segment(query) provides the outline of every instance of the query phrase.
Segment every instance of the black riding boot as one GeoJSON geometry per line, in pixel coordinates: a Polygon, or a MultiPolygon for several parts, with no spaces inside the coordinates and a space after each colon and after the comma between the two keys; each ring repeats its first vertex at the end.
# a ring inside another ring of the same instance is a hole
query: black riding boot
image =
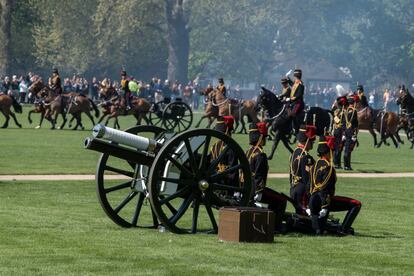
{"type": "Polygon", "coordinates": [[[320,220],[318,215],[312,215],[311,217],[312,227],[315,232],[316,235],[321,235],[323,234],[323,230],[321,226],[321,220],[320,220]]]}
{"type": "Polygon", "coordinates": [[[344,234],[353,234],[351,230],[351,227],[361,208],[361,205],[357,205],[351,208],[347,213],[344,219],[342,224],[341,229],[344,234]]]}
{"type": "Polygon", "coordinates": [[[347,170],[352,170],[351,163],[351,153],[345,153],[344,156],[344,169],[347,170]]]}
{"type": "Polygon", "coordinates": [[[335,168],[339,169],[343,168],[341,166],[341,151],[339,150],[335,150],[334,157],[334,164],[335,168]]]}

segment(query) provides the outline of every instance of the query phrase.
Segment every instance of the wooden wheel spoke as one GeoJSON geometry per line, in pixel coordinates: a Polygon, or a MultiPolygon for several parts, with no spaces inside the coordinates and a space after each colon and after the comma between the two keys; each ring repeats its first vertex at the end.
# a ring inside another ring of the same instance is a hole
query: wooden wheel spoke
{"type": "Polygon", "coordinates": [[[190,167],[192,168],[194,173],[197,174],[198,172],[198,166],[197,166],[193,150],[192,151],[191,145],[188,139],[185,139],[184,141],[187,151],[190,163],[190,167]]]}
{"type": "Polygon", "coordinates": [[[240,164],[238,164],[230,168],[228,168],[222,172],[218,173],[215,174],[210,177],[210,181],[215,181],[219,179],[221,179],[238,170],[243,167],[242,166],[241,164],[240,164]]]}
{"type": "Polygon", "coordinates": [[[171,156],[166,156],[167,160],[171,162],[183,173],[184,173],[189,176],[193,176],[193,173],[192,173],[186,168],[175,159],[171,156]]]}
{"type": "Polygon", "coordinates": [[[140,193],[135,210],[132,220],[131,224],[134,226],[137,226],[138,219],[143,203],[145,199],[145,195],[144,193],[140,193]]]}
{"type": "Polygon", "coordinates": [[[211,185],[213,189],[220,190],[232,191],[236,191],[240,192],[244,190],[243,189],[242,187],[233,186],[217,183],[212,183],[211,185]]]}
{"type": "Polygon", "coordinates": [[[194,199],[193,213],[192,222],[192,227],[191,231],[192,233],[196,233],[197,231],[197,225],[199,210],[200,204],[200,200],[196,198],[197,199],[194,199]]]}
{"type": "Polygon", "coordinates": [[[115,213],[119,213],[122,209],[123,208],[136,196],[137,192],[133,191],[134,192],[129,193],[125,199],[114,209],[115,213]]]}
{"type": "Polygon", "coordinates": [[[105,170],[118,173],[119,174],[121,174],[129,177],[133,177],[133,174],[135,173],[132,172],[117,168],[107,165],[105,165],[105,170]]]}
{"type": "Polygon", "coordinates": [[[132,181],[127,181],[129,182],[122,183],[105,189],[105,193],[108,193],[116,191],[127,188],[131,188],[132,181]]]}
{"type": "Polygon", "coordinates": [[[193,194],[190,194],[184,201],[175,215],[174,215],[169,219],[171,223],[175,224],[185,213],[191,204],[191,201],[192,203],[194,197],[193,194]]]}
{"type": "Polygon", "coordinates": [[[218,165],[230,149],[229,145],[226,145],[219,155],[215,160],[213,160],[208,169],[208,170],[210,173],[214,171],[217,167],[218,165]]]}
{"type": "Polygon", "coordinates": [[[209,217],[211,223],[213,227],[215,233],[217,233],[218,229],[217,223],[214,216],[211,206],[209,202],[208,198],[203,198],[203,202],[209,217]]]}
{"type": "Polygon", "coordinates": [[[166,204],[167,203],[176,198],[184,196],[188,191],[190,187],[191,186],[186,186],[184,187],[175,193],[165,198],[163,198],[159,201],[160,205],[166,204]]]}
{"type": "Polygon", "coordinates": [[[205,141],[203,150],[200,162],[199,169],[201,171],[203,171],[204,170],[207,163],[208,153],[209,148],[211,139],[211,136],[206,136],[206,140],[205,141]]]}

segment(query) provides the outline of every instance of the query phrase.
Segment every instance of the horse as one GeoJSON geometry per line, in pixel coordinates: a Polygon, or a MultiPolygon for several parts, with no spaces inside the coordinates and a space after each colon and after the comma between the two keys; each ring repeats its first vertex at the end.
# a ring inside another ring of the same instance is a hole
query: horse
{"type": "Polygon", "coordinates": [[[103,113],[98,122],[101,123],[106,116],[105,126],[109,123],[110,119],[114,119],[114,128],[120,129],[119,121],[118,120],[118,116],[124,116],[133,115],[137,121],[136,125],[140,125],[143,119],[148,125],[149,121],[146,115],[147,115],[151,108],[151,104],[147,100],[143,98],[135,98],[135,97],[131,100],[131,104],[132,108],[127,111],[126,110],[125,106],[121,104],[120,96],[118,96],[114,88],[110,86],[109,87],[105,86],[100,88],[100,97],[105,100],[99,105],[103,108],[103,113]]]}
{"type": "Polygon", "coordinates": [[[290,134],[293,129],[295,134],[297,134],[301,124],[312,125],[316,126],[316,135],[321,136],[331,132],[333,124],[333,115],[332,111],[316,107],[311,107],[297,114],[294,118],[288,115],[290,112],[288,104],[283,102],[271,91],[263,87],[262,88],[257,99],[255,109],[258,110],[263,109],[267,123],[271,123],[272,129],[275,133],[273,140],[272,150],[269,159],[273,158],[279,142],[282,141],[285,146],[292,154],[293,150],[290,146],[289,140],[290,134]]]}
{"type": "Polygon", "coordinates": [[[399,123],[398,128],[398,130],[403,129],[404,129],[407,135],[407,138],[411,141],[412,145],[411,146],[411,150],[414,146],[414,99],[413,97],[408,90],[403,86],[402,86],[399,93],[399,97],[397,98],[396,102],[401,108],[401,114],[399,123]]]}
{"type": "Polygon", "coordinates": [[[391,138],[396,148],[398,148],[401,141],[397,131],[398,117],[394,112],[389,112],[382,110],[372,109],[368,107],[363,107],[360,102],[357,102],[356,105],[358,120],[358,128],[364,130],[368,130],[372,136],[374,140],[374,147],[380,147],[383,143],[387,145],[386,139],[391,138]],[[379,143],[378,142],[375,130],[379,132],[381,139],[379,143]]]}
{"type": "Polygon", "coordinates": [[[258,116],[257,118],[258,113],[255,108],[256,104],[255,100],[241,100],[241,101],[225,97],[222,93],[217,90],[213,90],[209,95],[211,96],[213,106],[218,108],[218,116],[224,116],[229,115],[233,116],[236,124],[234,129],[236,130],[241,122],[242,128],[239,133],[243,132],[247,134],[247,132],[243,118],[246,116],[248,117],[248,121],[252,123],[258,123],[258,116]]]}
{"type": "MultiPolygon", "coordinates": [[[[44,104],[44,100],[38,97],[38,93],[43,89],[45,85],[43,83],[41,79],[35,81],[29,88],[30,95],[32,96],[34,105],[34,108],[28,112],[28,120],[31,125],[33,122],[31,118],[32,114],[35,113],[40,113],[40,120],[39,124],[34,128],[41,128],[42,123],[45,117],[45,112],[46,112],[44,104]]],[[[46,118],[50,121],[50,117],[46,118]]]]}
{"type": "Polygon", "coordinates": [[[65,97],[62,95],[56,95],[54,90],[45,85],[38,93],[38,98],[42,98],[44,101],[45,112],[44,117],[48,119],[49,118],[52,125],[51,129],[55,129],[57,120],[59,113],[63,119],[62,125],[58,128],[62,130],[67,121],[66,117],[65,106],[65,97]]]}
{"type": "Polygon", "coordinates": [[[205,97],[204,102],[205,106],[204,113],[197,124],[196,124],[195,128],[198,128],[203,120],[207,118],[208,119],[208,123],[207,128],[210,128],[215,119],[218,117],[218,107],[213,105],[213,94],[209,93],[213,90],[205,89],[202,94],[205,97]]]}
{"type": "MultiPolygon", "coordinates": [[[[86,114],[87,116],[91,121],[93,126],[95,125],[95,122],[90,112],[93,109],[95,112],[95,117],[98,118],[100,113],[98,108],[95,103],[91,99],[87,97],[82,95],[78,95],[74,93],[70,93],[70,101],[67,110],[67,112],[73,115],[73,117],[70,122],[71,123],[73,119],[76,119],[76,124],[73,130],[77,130],[78,126],[80,126],[82,130],[84,128],[81,121],[81,116],[82,112],[86,114]]],[[[71,124],[69,124],[70,128],[71,124]]]]}
{"type": "Polygon", "coordinates": [[[7,128],[10,119],[10,115],[12,117],[16,125],[20,128],[22,128],[22,126],[18,121],[15,115],[11,110],[12,105],[16,113],[22,113],[22,107],[17,101],[14,97],[9,96],[5,94],[0,94],[0,109],[1,113],[5,116],[6,120],[2,127],[0,128],[7,128]]]}

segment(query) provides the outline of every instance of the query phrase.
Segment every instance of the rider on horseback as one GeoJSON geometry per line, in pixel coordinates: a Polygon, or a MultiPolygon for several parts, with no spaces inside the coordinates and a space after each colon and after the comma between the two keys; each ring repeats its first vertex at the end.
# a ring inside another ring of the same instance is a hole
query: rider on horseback
{"type": "Polygon", "coordinates": [[[129,81],[127,77],[127,74],[125,70],[122,70],[121,73],[121,88],[123,95],[122,95],[124,98],[126,111],[130,110],[131,109],[130,100],[131,93],[129,89],[129,81]]]}
{"type": "Polygon", "coordinates": [[[290,103],[291,111],[289,114],[290,117],[296,117],[300,112],[304,110],[304,92],[305,88],[301,79],[302,77],[302,73],[301,69],[296,69],[295,68],[294,73],[295,80],[291,89],[290,95],[288,99],[287,97],[285,101],[290,103]]]}
{"type": "MultiPolygon", "coordinates": [[[[62,95],[63,91],[61,83],[61,79],[57,68],[55,66],[52,70],[52,75],[50,79],[50,88],[54,93],[56,97],[59,96],[60,96],[60,105],[64,108],[62,109],[66,109],[65,105],[63,101],[63,97],[62,95]]],[[[54,99],[49,99],[46,101],[51,101],[54,99]]]]}
{"type": "Polygon", "coordinates": [[[290,97],[291,91],[291,87],[289,86],[293,85],[293,83],[289,77],[283,77],[281,80],[282,90],[279,96],[278,96],[281,101],[286,101],[286,99],[290,97]]]}
{"type": "Polygon", "coordinates": [[[226,88],[224,84],[224,80],[223,78],[219,78],[218,81],[218,87],[217,85],[216,90],[220,93],[226,98],[226,88]]]}

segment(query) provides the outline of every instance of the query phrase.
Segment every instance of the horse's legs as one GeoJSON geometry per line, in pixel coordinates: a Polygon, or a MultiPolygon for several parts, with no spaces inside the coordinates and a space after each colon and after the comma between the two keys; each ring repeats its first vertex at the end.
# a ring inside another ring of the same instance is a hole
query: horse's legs
{"type": "Polygon", "coordinates": [[[61,115],[63,119],[63,121],[60,127],[57,128],[59,129],[63,129],[67,121],[66,113],[65,112],[61,112],[61,115]]]}
{"type": "Polygon", "coordinates": [[[276,131],[275,132],[275,136],[273,142],[271,153],[269,157],[269,159],[270,161],[273,157],[279,142],[281,138],[280,131],[278,130],[276,131]]]}
{"type": "Polygon", "coordinates": [[[376,133],[375,133],[374,129],[370,128],[369,129],[369,133],[373,136],[374,142],[374,147],[379,147],[378,145],[376,133]]]}
{"type": "Polygon", "coordinates": [[[85,112],[87,116],[91,121],[93,126],[95,126],[95,123],[93,117],[88,110],[87,112],[85,112]]]}
{"type": "Polygon", "coordinates": [[[118,117],[116,117],[116,123],[117,129],[121,129],[119,122],[118,117]]]}
{"type": "Polygon", "coordinates": [[[73,130],[77,130],[78,127],[81,126],[81,117],[79,113],[74,113],[73,116],[76,120],[76,124],[74,128],[71,129],[73,130]]]}
{"type": "Polygon", "coordinates": [[[291,153],[293,153],[293,149],[290,146],[289,136],[285,135],[284,134],[281,138],[282,141],[284,145],[289,151],[291,153]]]}
{"type": "Polygon", "coordinates": [[[392,140],[396,148],[399,148],[400,147],[398,141],[397,143],[398,138],[395,138],[398,136],[391,134],[390,137],[392,140]]]}
{"type": "Polygon", "coordinates": [[[70,119],[68,127],[71,128],[72,126],[73,121],[77,118],[74,116],[76,115],[72,114],[72,118],[70,119]]]}
{"type": "Polygon", "coordinates": [[[207,115],[203,115],[195,126],[195,128],[198,128],[203,120],[209,116],[207,115]]]}
{"type": "Polygon", "coordinates": [[[32,124],[31,114],[35,111],[34,110],[30,110],[28,113],[28,118],[29,124],[32,124]]]}
{"type": "Polygon", "coordinates": [[[5,116],[6,120],[2,127],[2,128],[6,128],[8,127],[8,123],[10,118],[9,116],[5,111],[1,110],[2,114],[5,116]]]}
{"type": "Polygon", "coordinates": [[[22,125],[18,122],[16,117],[14,113],[12,112],[10,112],[10,115],[13,119],[16,125],[20,128],[22,128],[22,125]]]}

